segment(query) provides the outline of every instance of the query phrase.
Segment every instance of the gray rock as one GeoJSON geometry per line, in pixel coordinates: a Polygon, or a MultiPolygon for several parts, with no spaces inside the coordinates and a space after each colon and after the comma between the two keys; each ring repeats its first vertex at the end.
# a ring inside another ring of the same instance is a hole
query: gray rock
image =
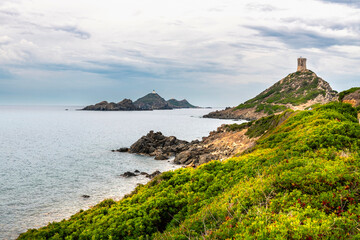
{"type": "Polygon", "coordinates": [[[151,174],[147,174],[149,175],[145,176],[151,179],[160,174],[161,174],[161,172],[157,170],[151,174]]]}
{"type": "Polygon", "coordinates": [[[127,178],[137,176],[136,174],[129,171],[126,172],[120,175],[121,176],[127,178]]]}
{"type": "Polygon", "coordinates": [[[155,160],[165,160],[170,159],[164,154],[159,154],[155,156],[155,160]]]}

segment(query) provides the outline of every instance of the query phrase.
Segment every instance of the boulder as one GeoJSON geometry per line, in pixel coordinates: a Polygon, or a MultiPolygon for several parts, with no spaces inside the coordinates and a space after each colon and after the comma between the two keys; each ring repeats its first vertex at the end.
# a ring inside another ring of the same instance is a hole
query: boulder
{"type": "Polygon", "coordinates": [[[170,159],[164,154],[159,154],[155,156],[155,160],[165,160],[170,159]]]}
{"type": "Polygon", "coordinates": [[[145,176],[151,179],[160,174],[161,174],[161,172],[157,170],[151,174],[147,174],[149,175],[145,176]]]}
{"type": "Polygon", "coordinates": [[[168,137],[164,136],[161,132],[150,131],[147,135],[143,136],[137,141],[129,148],[129,152],[134,153],[142,154],[152,156],[156,156],[156,160],[166,160],[170,156],[182,151],[187,148],[188,142],[180,140],[173,136],[168,137]]]}
{"type": "Polygon", "coordinates": [[[191,150],[186,150],[188,151],[184,151],[176,155],[175,160],[174,158],[174,163],[179,164],[185,164],[190,158],[191,160],[192,155],[193,155],[191,150]]]}

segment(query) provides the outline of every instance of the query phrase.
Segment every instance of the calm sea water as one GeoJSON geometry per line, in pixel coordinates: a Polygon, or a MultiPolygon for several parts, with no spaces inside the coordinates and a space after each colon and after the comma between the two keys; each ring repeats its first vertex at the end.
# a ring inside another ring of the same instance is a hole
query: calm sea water
{"type": "Polygon", "coordinates": [[[76,111],[76,107],[9,107],[1,106],[0,111],[0,239],[15,239],[19,234],[30,228],[37,228],[45,225],[49,222],[61,220],[68,217],[82,209],[86,209],[106,198],[120,199],[123,195],[130,192],[139,183],[145,183],[149,180],[142,176],[126,179],[118,176],[124,172],[137,170],[151,173],[156,170],[165,171],[179,167],[167,161],[157,161],[152,158],[124,153],[114,153],[109,150],[130,145],[150,130],[160,131],[165,135],[174,135],[180,139],[189,140],[200,139],[222,124],[232,122],[228,120],[202,119],[201,116],[211,111],[210,109],[192,109],[134,112],[100,112],[76,111]],[[81,198],[83,194],[90,195],[88,199],[81,198]]]}

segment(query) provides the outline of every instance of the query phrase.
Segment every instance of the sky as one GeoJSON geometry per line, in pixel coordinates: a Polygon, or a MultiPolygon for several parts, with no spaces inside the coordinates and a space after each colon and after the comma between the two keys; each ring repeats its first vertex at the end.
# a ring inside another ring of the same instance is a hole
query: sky
{"type": "Polygon", "coordinates": [[[104,100],[118,102],[125,98],[136,100],[154,89],[164,98],[186,99],[193,104],[200,106],[234,106],[253,97],[290,73],[296,71],[298,57],[307,57],[307,67],[329,83],[337,92],[360,85],[360,0],[274,0],[270,1],[242,0],[91,0],[0,0],[0,105],[88,105],[104,100]]]}

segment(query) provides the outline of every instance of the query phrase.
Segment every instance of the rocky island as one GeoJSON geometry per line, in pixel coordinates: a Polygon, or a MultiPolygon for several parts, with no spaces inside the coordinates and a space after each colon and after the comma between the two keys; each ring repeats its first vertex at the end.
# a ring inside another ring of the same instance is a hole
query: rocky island
{"type": "Polygon", "coordinates": [[[104,111],[135,111],[158,110],[167,110],[183,108],[199,108],[189,103],[186,99],[180,101],[175,99],[171,99],[167,101],[154,91],[138,99],[134,102],[129,99],[125,99],[118,103],[103,101],[96,104],[87,106],[81,110],[104,111]]]}

